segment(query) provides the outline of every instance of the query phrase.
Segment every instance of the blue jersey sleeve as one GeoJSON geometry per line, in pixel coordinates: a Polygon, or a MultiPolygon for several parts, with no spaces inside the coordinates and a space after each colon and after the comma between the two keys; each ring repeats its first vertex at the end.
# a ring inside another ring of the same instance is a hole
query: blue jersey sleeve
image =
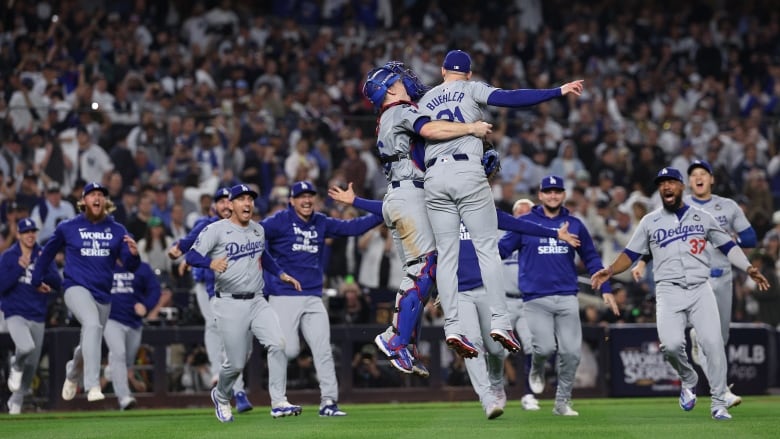
{"type": "MultiPolygon", "coordinates": [[[[578,233],[578,237],[581,245],[576,249],[579,254],[589,273],[592,275],[603,268],[603,264],[600,255],[596,249],[591,236],[585,226],[577,220],[579,224],[578,233]]],[[[604,293],[608,293],[612,292],[611,285],[608,281],[602,285],[601,290],[604,293]]],[[[573,217],[571,221],[576,221],[573,217]]]]}
{"type": "Polygon", "coordinates": [[[24,270],[18,263],[18,257],[15,252],[9,251],[4,252],[0,258],[0,268],[3,274],[0,278],[0,296],[8,294],[18,282],[19,277],[23,274],[24,270]]]}
{"type": "Polygon", "coordinates": [[[358,197],[356,197],[353,203],[354,207],[364,210],[376,215],[382,216],[382,210],[383,202],[380,200],[369,200],[358,197]]]}
{"type": "Polygon", "coordinates": [[[755,231],[752,226],[738,233],[738,242],[740,247],[745,248],[753,248],[757,246],[757,235],[755,231]]]}
{"type": "Polygon", "coordinates": [[[558,234],[557,230],[549,228],[523,218],[516,218],[505,212],[499,209],[496,209],[499,229],[507,231],[511,231],[523,234],[546,237],[550,237],[557,238],[558,234]]]}
{"type": "Polygon", "coordinates": [[[516,250],[520,249],[522,242],[522,235],[514,232],[510,232],[505,234],[499,241],[498,246],[501,259],[504,259],[508,257],[516,250]]]}
{"type": "Polygon", "coordinates": [[[278,277],[283,273],[283,271],[274,258],[266,251],[262,253],[261,260],[263,266],[263,270],[278,277]]]}
{"type": "Polygon", "coordinates": [[[65,243],[63,227],[62,224],[56,228],[54,233],[43,248],[36,262],[36,264],[31,277],[31,285],[35,288],[41,285],[45,272],[50,264],[53,262],[58,251],[62,248],[65,243]]]}
{"type": "Polygon", "coordinates": [[[210,269],[211,258],[202,255],[196,251],[191,248],[185,255],[185,259],[188,264],[194,267],[198,267],[208,269],[210,269]]]}
{"type": "Polygon", "coordinates": [[[147,310],[150,310],[156,306],[159,301],[161,294],[161,285],[157,277],[148,264],[142,264],[136,272],[135,275],[141,277],[142,291],[135,290],[136,299],[138,302],[143,303],[147,310]]]}
{"type": "Polygon", "coordinates": [[[53,260],[49,265],[48,269],[46,273],[43,278],[44,282],[48,285],[54,290],[61,290],[62,286],[62,278],[59,273],[56,263],[53,260]]]}
{"type": "Polygon", "coordinates": [[[489,105],[503,107],[522,107],[531,106],[555,98],[562,96],[561,88],[553,89],[527,89],[505,90],[499,89],[492,92],[488,97],[487,102],[489,105]]]}
{"type": "Polygon", "coordinates": [[[326,217],[325,224],[325,229],[326,235],[349,236],[356,236],[364,233],[383,222],[383,217],[372,214],[351,220],[340,220],[326,217]]]}
{"type": "Polygon", "coordinates": [[[183,238],[178,241],[178,246],[181,252],[184,253],[188,252],[197,239],[198,236],[203,229],[212,222],[210,218],[202,218],[197,221],[190,232],[183,238]]]}

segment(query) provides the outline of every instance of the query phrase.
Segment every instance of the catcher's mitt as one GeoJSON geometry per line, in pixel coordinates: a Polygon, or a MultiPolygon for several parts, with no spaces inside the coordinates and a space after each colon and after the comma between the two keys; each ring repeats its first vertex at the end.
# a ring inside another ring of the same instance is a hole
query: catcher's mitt
{"type": "Polygon", "coordinates": [[[501,167],[500,158],[498,153],[491,142],[487,140],[483,140],[483,156],[481,161],[486,175],[488,179],[491,179],[500,171],[501,167]]]}

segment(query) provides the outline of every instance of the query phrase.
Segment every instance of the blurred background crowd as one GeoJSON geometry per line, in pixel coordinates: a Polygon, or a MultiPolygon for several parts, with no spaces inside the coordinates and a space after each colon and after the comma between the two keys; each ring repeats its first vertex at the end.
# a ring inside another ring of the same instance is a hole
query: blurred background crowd
{"type": "MultiPolygon", "coordinates": [[[[684,172],[693,158],[707,159],[716,171],[714,193],[737,200],[758,233],[760,246],[749,254],[774,286],[762,295],[742,276],[735,282],[734,321],[780,323],[780,156],[777,152],[780,108],[780,13],[773,1],[572,1],[300,0],[234,1],[54,0],[3,2],[0,11],[0,251],[14,243],[16,219],[29,215],[41,223],[40,239],[45,242],[61,219],[70,217],[85,181],[103,181],[118,208],[115,215],[139,241],[142,257],[151,264],[169,290],[152,320],[196,324],[198,317],[188,276],[180,277],[163,252],[174,240],[184,236],[197,218],[207,214],[216,188],[242,182],[253,185],[261,195],[256,202],[256,219],[286,207],[290,184],[299,180],[312,180],[320,189],[319,209],[332,217],[349,218],[363,213],[336,205],[325,196],[327,186],[353,184],[358,195],[381,199],[387,186],[374,150],[376,116],[360,90],[367,71],[390,60],[404,61],[427,84],[437,84],[444,53],[455,48],[471,52],[475,79],[503,88],[551,88],[574,79],[585,79],[585,95],[552,101],[524,110],[489,109],[484,118],[494,124],[492,139],[501,152],[503,169],[493,183],[497,206],[508,211],[519,197],[533,198],[542,176],[552,173],[566,178],[567,207],[586,222],[606,263],[612,260],[627,242],[641,216],[659,205],[652,182],[656,171],[667,164],[684,172]]],[[[380,227],[361,237],[332,240],[329,245],[326,296],[334,323],[388,323],[401,271],[387,228],[380,227]]],[[[617,291],[624,322],[646,322],[654,319],[652,280],[637,283],[624,276],[617,291]]],[[[593,325],[617,322],[596,306],[583,301],[583,321],[593,325]]],[[[66,310],[54,304],[50,326],[70,324],[66,310]]],[[[430,307],[426,321],[440,324],[441,313],[430,307]]],[[[355,364],[372,354],[368,345],[355,364]]]]}

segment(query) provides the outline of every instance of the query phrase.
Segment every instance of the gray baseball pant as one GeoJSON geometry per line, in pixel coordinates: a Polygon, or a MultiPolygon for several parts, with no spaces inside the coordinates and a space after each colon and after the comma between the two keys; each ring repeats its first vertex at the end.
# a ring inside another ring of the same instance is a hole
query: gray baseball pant
{"type": "Polygon", "coordinates": [[[724,397],[726,390],[726,358],[718,320],[716,299],[709,283],[705,282],[695,286],[690,286],[686,288],[662,282],[656,284],[656,299],[657,329],[661,348],[667,360],[678,373],[684,387],[695,388],[699,378],[688,360],[685,350],[685,328],[689,322],[696,331],[698,340],[704,353],[708,357],[707,372],[712,397],[711,410],[727,407],[724,397]]]}
{"type": "Polygon", "coordinates": [[[225,360],[222,364],[218,380],[216,396],[221,403],[229,404],[232,394],[232,387],[246,365],[249,349],[246,340],[246,335],[249,330],[267,350],[267,361],[269,376],[268,388],[272,406],[286,401],[287,359],[285,355],[285,339],[276,314],[262,295],[256,295],[253,299],[245,300],[234,299],[227,297],[213,299],[212,307],[225,351],[225,360]]]}
{"type": "Polygon", "coordinates": [[[525,311],[533,342],[532,370],[543,370],[545,363],[549,357],[555,353],[557,345],[557,372],[558,384],[556,392],[556,403],[571,400],[576,371],[580,361],[581,354],[582,332],[579,314],[579,305],[576,295],[552,295],[538,298],[524,302],[525,311]]]}
{"type": "Polygon", "coordinates": [[[469,160],[457,161],[445,155],[436,159],[436,163],[425,172],[425,192],[428,214],[434,233],[438,255],[437,268],[437,287],[445,317],[444,329],[445,335],[462,333],[457,312],[457,271],[460,247],[460,222],[462,221],[469,233],[476,252],[491,313],[491,329],[511,329],[502,282],[503,271],[497,243],[497,218],[492,193],[478,157],[469,155],[469,160]]]}
{"type": "Polygon", "coordinates": [[[491,313],[484,286],[473,290],[458,293],[458,308],[461,325],[465,336],[474,344],[480,355],[475,358],[464,359],[470,381],[484,408],[496,403],[494,395],[490,392],[491,388],[503,388],[504,384],[503,375],[504,370],[503,363],[507,353],[504,347],[490,337],[490,330],[491,313]]]}
{"type": "Polygon", "coordinates": [[[506,300],[511,322],[520,340],[524,353],[528,354],[533,352],[533,341],[531,333],[525,313],[523,298],[513,298],[507,297],[506,300]]]}
{"type": "Polygon", "coordinates": [[[280,296],[270,295],[269,301],[279,318],[281,325],[282,332],[286,337],[287,344],[285,350],[287,359],[291,360],[297,357],[300,352],[299,328],[312,353],[315,368],[319,382],[321,395],[321,402],[328,400],[338,401],[338,386],[330,339],[330,328],[328,316],[321,297],[317,296],[280,296]]]}
{"type": "Polygon", "coordinates": [[[30,387],[39,363],[42,350],[45,327],[45,323],[28,320],[20,316],[12,316],[6,319],[7,328],[15,346],[15,353],[12,362],[12,366],[17,370],[21,370],[23,374],[20,389],[13,393],[9,399],[9,404],[22,404],[25,394],[30,387]]]}
{"type": "MultiPolygon", "coordinates": [[[[721,332],[724,348],[728,345],[733,296],[733,276],[731,270],[726,270],[721,277],[710,277],[708,281],[714,292],[718,309],[718,313],[720,320],[721,332]]],[[[707,355],[704,353],[700,343],[698,343],[698,331],[697,334],[697,344],[699,344],[699,363],[703,371],[707,374],[708,368],[707,355]]],[[[728,359],[726,366],[728,369],[728,359]]]]}
{"type": "Polygon", "coordinates": [[[74,349],[74,356],[66,365],[66,376],[69,380],[78,382],[83,373],[84,388],[89,389],[100,386],[101,355],[103,331],[110,312],[110,304],[102,304],[97,302],[86,288],[79,286],[74,286],[67,289],[64,294],[64,299],[68,308],[81,324],[80,344],[74,349]]]}
{"type": "Polygon", "coordinates": [[[134,365],[136,356],[141,342],[142,332],[142,328],[133,328],[126,326],[119,322],[109,319],[106,324],[103,336],[109,350],[108,359],[109,368],[115,394],[121,407],[121,402],[125,399],[131,396],[128,380],[128,368],[134,365]]]}

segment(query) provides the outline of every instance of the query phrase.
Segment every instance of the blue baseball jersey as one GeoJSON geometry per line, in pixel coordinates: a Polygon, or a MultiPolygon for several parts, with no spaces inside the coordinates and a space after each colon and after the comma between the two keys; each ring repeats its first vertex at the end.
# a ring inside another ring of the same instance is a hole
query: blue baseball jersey
{"type": "Polygon", "coordinates": [[[111,290],[111,307],[109,318],[129,327],[136,329],[143,325],[142,317],[137,315],[134,308],[136,303],[142,303],[149,311],[158,303],[161,293],[161,285],[151,267],[148,263],[142,262],[134,273],[119,264],[115,264],[113,275],[113,286],[111,290]]]}
{"type": "Polygon", "coordinates": [[[322,296],[324,266],[322,256],[326,238],[336,236],[354,236],[362,234],[383,222],[383,217],[372,214],[350,220],[342,220],[331,218],[316,211],[308,221],[301,219],[295,212],[293,207],[289,205],[288,209],[281,210],[260,222],[266,231],[267,251],[286,272],[300,282],[302,288],[301,292],[296,291],[292,285],[282,282],[277,276],[266,276],[266,293],[270,295],[322,296]]]}
{"type": "MultiPolygon", "coordinates": [[[[179,249],[184,253],[190,250],[192,246],[203,229],[209,225],[221,219],[219,216],[213,216],[209,217],[203,217],[197,220],[190,232],[183,238],[178,241],[179,249]]],[[[207,268],[193,267],[192,270],[193,280],[196,282],[204,282],[209,298],[215,296],[215,276],[213,271],[207,268]]]]}
{"type": "Polygon", "coordinates": [[[141,261],[139,256],[131,254],[128,246],[124,241],[124,236],[129,234],[124,226],[118,223],[110,215],[96,223],[89,221],[83,213],[71,219],[60,223],[57,227],[54,234],[44,247],[39,258],[40,263],[33,270],[31,284],[35,287],[39,286],[42,280],[44,271],[54,259],[58,251],[64,248],[65,259],[63,288],[67,289],[73,286],[81,286],[89,290],[97,302],[107,304],[111,301],[110,292],[113,281],[113,270],[116,259],[120,259],[123,265],[131,271],[136,270],[141,261]]]}
{"type": "MultiPolygon", "coordinates": [[[[18,242],[0,255],[0,300],[0,307],[6,318],[13,316],[19,316],[31,321],[44,322],[46,317],[48,302],[54,293],[40,293],[31,285],[32,273],[36,265],[40,260],[39,254],[42,247],[36,243],[32,251],[30,265],[25,269],[19,265],[18,260],[22,253],[18,242]]],[[[51,261],[43,274],[43,281],[55,291],[60,289],[62,282],[55,263],[51,261]]]]}
{"type": "MultiPolygon", "coordinates": [[[[576,295],[579,290],[575,260],[575,252],[579,255],[589,273],[592,274],[603,268],[602,261],[584,224],[577,218],[569,214],[568,209],[561,207],[559,214],[553,218],[546,217],[542,206],[534,206],[530,212],[522,217],[549,227],[560,227],[565,221],[569,223],[568,231],[579,238],[581,246],[576,249],[565,242],[554,238],[525,235],[514,232],[508,232],[499,241],[499,250],[502,258],[509,257],[514,250],[519,250],[518,263],[518,284],[525,301],[552,295],[576,295]]],[[[611,292],[611,286],[607,281],[602,287],[602,293],[611,292]]]]}

